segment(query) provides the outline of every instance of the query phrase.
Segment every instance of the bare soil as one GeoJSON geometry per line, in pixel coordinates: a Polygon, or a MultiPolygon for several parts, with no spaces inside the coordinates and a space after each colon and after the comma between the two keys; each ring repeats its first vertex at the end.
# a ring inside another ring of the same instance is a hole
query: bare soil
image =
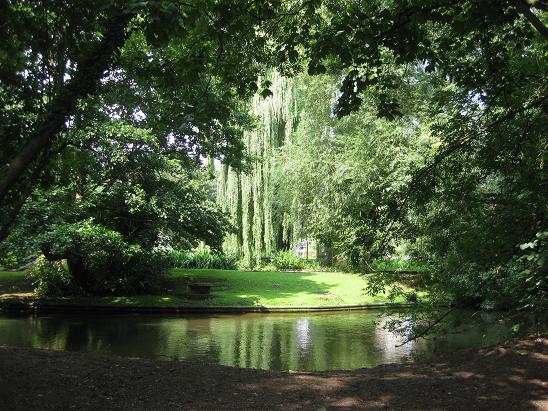
{"type": "Polygon", "coordinates": [[[0,410],[59,409],[101,410],[106,409],[182,409],[187,410],[210,409],[308,409],[313,410],[336,409],[390,410],[548,410],[548,338],[534,338],[491,349],[461,351],[434,362],[381,366],[370,369],[306,373],[279,372],[232,368],[223,366],[114,357],[92,354],[0,347],[0,410]]]}

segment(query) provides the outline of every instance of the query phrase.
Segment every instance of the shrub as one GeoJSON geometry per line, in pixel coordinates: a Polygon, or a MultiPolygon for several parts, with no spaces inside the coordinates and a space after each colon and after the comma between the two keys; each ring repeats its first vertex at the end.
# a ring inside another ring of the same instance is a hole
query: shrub
{"type": "Polygon", "coordinates": [[[66,259],[70,275],[71,291],[96,294],[135,293],[147,291],[153,288],[169,266],[169,260],[160,253],[142,250],[139,245],[127,244],[120,233],[100,225],[94,224],[90,219],[80,222],[58,226],[42,237],[42,249],[46,258],[51,261],[66,259]]]}
{"type": "Polygon", "coordinates": [[[548,308],[548,277],[546,273],[548,272],[548,231],[539,231],[531,241],[520,245],[519,247],[523,254],[516,261],[514,272],[519,272],[516,276],[520,279],[514,284],[513,292],[517,293],[521,296],[520,303],[524,308],[536,310],[545,313],[548,308]]]}
{"type": "Polygon", "coordinates": [[[278,270],[300,270],[305,268],[305,261],[300,258],[294,253],[290,251],[280,251],[273,256],[271,264],[278,270]]]}
{"type": "Polygon", "coordinates": [[[237,261],[235,257],[220,253],[214,253],[206,249],[198,249],[200,250],[182,251],[175,250],[171,252],[170,257],[172,266],[178,268],[190,268],[213,269],[224,269],[231,270],[236,269],[237,261]]]}
{"type": "Polygon", "coordinates": [[[0,256],[0,267],[11,269],[15,269],[19,267],[20,264],[17,257],[13,252],[9,251],[0,256]]]}
{"type": "Polygon", "coordinates": [[[47,260],[44,256],[40,256],[35,263],[29,272],[29,276],[37,294],[42,295],[63,295],[68,294],[72,291],[71,278],[66,260],[51,261],[47,260]]]}
{"type": "Polygon", "coordinates": [[[133,254],[123,268],[122,273],[123,277],[123,281],[119,283],[115,289],[131,293],[140,293],[157,289],[171,266],[171,260],[168,254],[156,251],[149,251],[139,250],[133,254]]]}
{"type": "Polygon", "coordinates": [[[429,266],[423,263],[415,261],[410,259],[400,258],[386,258],[384,259],[375,259],[371,265],[371,268],[378,271],[386,270],[391,271],[415,271],[419,272],[428,270],[429,266]]]}

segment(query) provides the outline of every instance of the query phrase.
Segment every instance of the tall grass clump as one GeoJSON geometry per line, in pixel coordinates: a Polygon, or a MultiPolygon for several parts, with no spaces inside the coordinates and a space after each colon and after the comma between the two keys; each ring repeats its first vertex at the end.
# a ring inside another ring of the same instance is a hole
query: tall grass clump
{"type": "Polygon", "coordinates": [[[237,259],[232,256],[220,253],[215,253],[207,249],[199,249],[195,250],[173,250],[170,255],[173,268],[188,268],[211,269],[219,269],[232,270],[236,269],[237,263],[237,259]]]}

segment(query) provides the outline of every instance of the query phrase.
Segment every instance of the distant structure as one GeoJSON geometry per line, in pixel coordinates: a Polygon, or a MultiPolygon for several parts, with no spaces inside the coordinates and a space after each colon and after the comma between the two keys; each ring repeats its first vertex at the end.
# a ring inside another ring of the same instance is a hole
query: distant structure
{"type": "Polygon", "coordinates": [[[300,258],[307,260],[311,259],[315,260],[317,258],[316,241],[307,239],[297,240],[295,247],[296,255],[300,258]]]}

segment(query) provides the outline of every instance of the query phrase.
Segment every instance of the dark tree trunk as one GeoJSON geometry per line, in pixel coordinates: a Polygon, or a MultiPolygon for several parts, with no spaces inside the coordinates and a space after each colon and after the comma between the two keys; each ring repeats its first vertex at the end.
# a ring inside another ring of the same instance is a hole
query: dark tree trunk
{"type": "MultiPolygon", "coordinates": [[[[512,0],[512,2],[515,6],[520,12],[535,28],[544,38],[546,40],[548,40],[548,29],[538,17],[530,10],[530,6],[536,7],[538,6],[531,5],[526,2],[522,0],[512,0]]],[[[546,7],[539,1],[540,6],[539,8],[543,9],[546,7]]]]}
{"type": "Polygon", "coordinates": [[[83,257],[75,255],[71,255],[67,257],[67,261],[70,274],[73,280],[75,285],[85,293],[90,292],[90,285],[89,276],[87,271],[83,263],[83,257]]]}
{"type": "Polygon", "coordinates": [[[83,291],[85,293],[90,291],[90,279],[87,271],[84,265],[82,256],[68,252],[59,254],[52,252],[50,246],[44,243],[41,248],[42,252],[48,261],[58,261],[66,258],[69,272],[73,280],[73,284],[83,291]]]}

